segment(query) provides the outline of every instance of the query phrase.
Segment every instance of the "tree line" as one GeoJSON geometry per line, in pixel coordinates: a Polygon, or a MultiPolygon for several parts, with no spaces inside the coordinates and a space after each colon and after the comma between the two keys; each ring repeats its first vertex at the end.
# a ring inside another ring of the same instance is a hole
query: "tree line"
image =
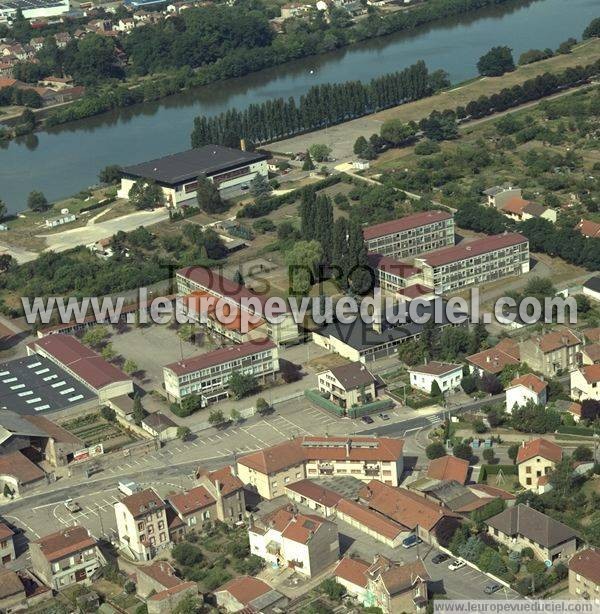
{"type": "Polygon", "coordinates": [[[358,81],[313,86],[297,103],[294,98],[269,100],[261,104],[253,104],[243,111],[232,109],[213,117],[200,116],[195,119],[191,139],[193,148],[212,143],[234,146],[238,145],[241,137],[253,143],[263,143],[307,131],[318,129],[431,95],[433,90],[431,77],[424,62],[420,61],[406,69],[376,78],[365,84],[358,81]]]}

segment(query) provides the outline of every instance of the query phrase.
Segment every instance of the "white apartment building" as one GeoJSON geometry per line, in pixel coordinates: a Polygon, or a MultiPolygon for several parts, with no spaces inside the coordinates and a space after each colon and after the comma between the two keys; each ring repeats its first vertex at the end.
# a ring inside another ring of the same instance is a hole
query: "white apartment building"
{"type": "Polygon", "coordinates": [[[363,234],[368,251],[394,258],[407,258],[454,244],[454,221],[451,213],[443,211],[425,211],[365,228],[363,234]]]}
{"type": "Polygon", "coordinates": [[[410,384],[412,388],[420,390],[428,394],[431,393],[433,383],[436,382],[441,392],[443,393],[451,391],[459,387],[462,377],[462,366],[457,364],[445,363],[433,361],[423,365],[409,368],[410,384]]]}
{"type": "Polygon", "coordinates": [[[508,233],[489,237],[469,242],[464,241],[459,245],[445,248],[415,259],[415,266],[422,269],[422,283],[426,286],[434,288],[435,292],[440,294],[473,285],[479,285],[506,277],[524,274],[529,271],[529,242],[524,236],[517,233],[508,233]]]}
{"type": "Polygon", "coordinates": [[[169,400],[179,402],[186,397],[193,394],[201,395],[203,406],[228,397],[229,393],[228,388],[231,377],[234,372],[255,376],[260,381],[274,380],[279,369],[278,349],[274,343],[268,340],[262,340],[223,348],[164,366],[163,370],[164,386],[169,400]]]}

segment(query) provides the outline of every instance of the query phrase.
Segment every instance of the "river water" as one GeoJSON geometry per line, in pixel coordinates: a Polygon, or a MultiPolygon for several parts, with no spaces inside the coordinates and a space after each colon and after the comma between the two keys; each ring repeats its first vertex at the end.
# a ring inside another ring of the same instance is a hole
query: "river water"
{"type": "Polygon", "coordinates": [[[592,19],[600,15],[600,0],[534,0],[525,4],[518,2],[483,10],[466,17],[446,21],[410,32],[384,37],[321,56],[301,60],[261,72],[176,95],[159,102],[139,105],[69,124],[14,141],[0,151],[0,196],[12,213],[25,208],[27,195],[32,190],[42,190],[50,201],[65,197],[97,182],[97,171],[109,164],[132,164],[189,148],[193,120],[198,114],[213,115],[232,107],[242,108],[275,97],[299,96],[312,86],[319,83],[364,80],[401,69],[423,58],[431,70],[439,68],[447,70],[455,83],[475,76],[477,59],[493,45],[510,45],[516,58],[524,51],[533,48],[555,48],[570,36],[581,38],[582,31],[592,19]]]}

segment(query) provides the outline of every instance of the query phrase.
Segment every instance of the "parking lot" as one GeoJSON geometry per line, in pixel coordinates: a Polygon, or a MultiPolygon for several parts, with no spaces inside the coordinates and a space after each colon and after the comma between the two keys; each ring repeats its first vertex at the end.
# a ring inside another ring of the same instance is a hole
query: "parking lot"
{"type": "Polygon", "coordinates": [[[412,562],[418,557],[422,558],[432,580],[431,585],[433,592],[444,594],[448,599],[516,599],[521,597],[513,589],[503,587],[492,595],[488,595],[484,592],[485,586],[492,581],[487,575],[467,565],[455,571],[449,570],[448,565],[452,558],[438,564],[434,564],[431,559],[441,552],[424,542],[408,549],[400,547],[393,549],[375,540],[343,521],[336,519],[340,536],[340,547],[343,554],[353,554],[367,561],[372,561],[376,555],[380,554],[396,561],[412,562]]]}

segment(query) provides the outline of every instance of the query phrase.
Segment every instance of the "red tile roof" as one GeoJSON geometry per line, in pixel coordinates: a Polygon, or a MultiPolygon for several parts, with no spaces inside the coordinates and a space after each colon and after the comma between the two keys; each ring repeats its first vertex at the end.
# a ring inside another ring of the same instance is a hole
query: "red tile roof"
{"type": "Polygon", "coordinates": [[[318,484],[309,479],[306,479],[286,485],[286,489],[328,508],[333,508],[342,499],[341,495],[334,491],[318,484]]]}
{"type": "Polygon", "coordinates": [[[148,600],[155,601],[161,601],[168,598],[172,595],[190,589],[197,589],[197,582],[187,581],[189,582],[181,582],[174,586],[159,592],[149,597],[148,600]]]}
{"type": "Polygon", "coordinates": [[[523,386],[524,387],[535,392],[537,395],[541,394],[546,387],[547,387],[547,383],[537,376],[533,374],[526,374],[519,377],[515,377],[511,382],[509,387],[523,386]]]}
{"type": "Polygon", "coordinates": [[[410,299],[414,299],[426,295],[434,293],[434,289],[424,285],[420,284],[413,284],[397,291],[397,294],[404,296],[410,299]]]}
{"type": "Polygon", "coordinates": [[[502,339],[495,347],[487,349],[467,357],[467,361],[486,372],[496,374],[501,372],[505,366],[519,364],[520,360],[520,350],[517,342],[512,339],[502,339]]]}
{"type": "Polygon", "coordinates": [[[368,264],[373,269],[377,269],[404,279],[415,275],[421,272],[422,270],[405,262],[400,261],[390,257],[374,253],[368,253],[368,264]]]}
{"type": "Polygon", "coordinates": [[[588,358],[594,363],[600,362],[600,343],[593,343],[585,345],[582,349],[582,352],[585,353],[588,358]]]}
{"type": "Polygon", "coordinates": [[[591,365],[586,365],[580,368],[582,374],[588,384],[592,384],[600,381],[600,364],[595,364],[591,365]]]}
{"type": "Polygon", "coordinates": [[[365,501],[368,506],[397,522],[413,530],[420,526],[427,530],[431,530],[445,516],[458,517],[447,508],[424,498],[418,494],[404,489],[392,487],[377,480],[373,480],[361,488],[359,492],[359,498],[365,501]]]}
{"type": "Polygon", "coordinates": [[[538,456],[557,463],[562,460],[562,448],[556,444],[543,438],[538,438],[525,443],[524,441],[519,450],[516,461],[518,464],[538,456]]]}
{"type": "Polygon", "coordinates": [[[566,347],[576,346],[582,342],[577,335],[571,330],[565,327],[564,327],[543,335],[539,335],[531,338],[538,346],[542,352],[547,353],[566,347]]]}
{"type": "Polygon", "coordinates": [[[215,271],[199,266],[191,266],[179,270],[175,274],[197,284],[215,294],[221,297],[227,298],[238,304],[247,299],[257,299],[264,309],[269,296],[255,293],[243,285],[238,284],[224,277],[215,271]]]}
{"type": "Polygon", "coordinates": [[[0,475],[8,475],[17,479],[22,484],[26,484],[40,480],[45,478],[45,472],[36,465],[20,452],[14,452],[0,455],[0,475]]]}
{"type": "Polygon", "coordinates": [[[294,507],[287,504],[260,518],[253,524],[249,530],[260,533],[264,532],[268,529],[272,529],[282,534],[285,538],[298,543],[307,544],[320,527],[327,523],[333,524],[317,515],[298,513],[294,507]]]}
{"type": "Polygon", "coordinates": [[[150,565],[142,566],[137,569],[137,573],[145,574],[163,586],[163,588],[170,588],[178,585],[182,583],[182,580],[178,577],[176,575],[175,569],[166,561],[156,561],[150,565]]]}
{"type": "Polygon", "coordinates": [[[502,489],[490,486],[486,484],[474,484],[469,486],[470,490],[480,491],[485,494],[493,497],[497,497],[507,501],[516,499],[516,495],[502,489]]]}
{"type": "Polygon", "coordinates": [[[333,573],[334,577],[337,577],[362,588],[366,587],[367,583],[366,571],[368,570],[369,564],[360,559],[344,557],[339,562],[333,573]]]}
{"type": "Polygon", "coordinates": [[[595,328],[587,328],[582,331],[585,336],[590,342],[595,343],[600,343],[600,326],[595,328]]]}
{"type": "Polygon", "coordinates": [[[217,481],[220,486],[220,491],[222,496],[227,496],[232,493],[244,488],[244,484],[237,476],[233,474],[233,470],[231,466],[227,466],[220,469],[208,473],[208,478],[216,487],[217,481]]]}
{"type": "Polygon", "coordinates": [[[105,360],[98,354],[85,346],[74,337],[63,334],[52,334],[30,343],[29,347],[36,351],[42,350],[53,357],[59,363],[72,372],[94,389],[98,390],[104,387],[117,382],[131,381],[130,377],[116,367],[105,360]]]}
{"type": "Polygon", "coordinates": [[[6,524],[2,523],[0,523],[0,540],[4,540],[7,539],[15,534],[13,530],[9,528],[6,524]]]}
{"type": "Polygon", "coordinates": [[[271,340],[262,339],[222,348],[200,355],[166,365],[164,368],[170,370],[178,376],[180,376],[202,370],[213,366],[222,364],[265,351],[277,347],[271,340]]]}
{"type": "Polygon", "coordinates": [[[407,527],[389,518],[377,511],[364,506],[356,502],[345,499],[341,499],[337,506],[338,512],[347,516],[353,519],[363,526],[388,539],[395,540],[400,534],[409,531],[407,527]]]}
{"type": "Polygon", "coordinates": [[[466,483],[469,470],[469,461],[452,456],[447,455],[430,461],[428,469],[427,476],[434,479],[443,480],[454,480],[464,485],[466,483]]]}
{"type": "Polygon", "coordinates": [[[452,214],[445,211],[425,211],[406,216],[401,218],[371,226],[363,229],[363,235],[365,240],[369,240],[395,233],[396,233],[453,218],[452,214]]]}
{"type": "Polygon", "coordinates": [[[569,560],[569,569],[573,572],[582,576],[596,585],[600,585],[600,551],[589,548],[578,552],[569,560]]]}
{"type": "Polygon", "coordinates": [[[163,509],[165,507],[165,503],[155,491],[154,489],[149,488],[126,497],[121,500],[121,501],[132,515],[135,518],[143,515],[153,510],[163,509]]]}
{"type": "Polygon", "coordinates": [[[265,594],[273,590],[267,583],[257,578],[249,576],[243,576],[233,579],[216,589],[215,593],[223,591],[230,593],[239,603],[246,605],[265,594]]]}
{"type": "Polygon", "coordinates": [[[582,406],[581,404],[576,402],[571,402],[568,408],[568,411],[573,414],[580,417],[581,416],[582,406]]]}
{"type": "Polygon", "coordinates": [[[183,516],[194,513],[202,509],[215,504],[215,500],[206,489],[204,486],[199,486],[189,490],[170,496],[169,501],[174,509],[183,516]]]}
{"type": "Polygon", "coordinates": [[[583,236],[590,238],[600,238],[600,223],[595,222],[588,220],[583,219],[575,226],[575,230],[579,231],[583,236]]]}
{"type": "Polygon", "coordinates": [[[425,255],[419,256],[419,260],[423,260],[427,264],[433,267],[441,266],[468,259],[481,255],[512,246],[523,244],[528,242],[526,237],[517,233],[506,233],[508,234],[496,235],[487,237],[469,242],[465,241],[457,246],[453,246],[440,249],[425,255]]]}
{"type": "Polygon", "coordinates": [[[303,436],[247,455],[238,459],[238,463],[264,473],[271,473],[312,460],[339,460],[378,461],[397,461],[402,455],[404,441],[399,439],[363,437],[325,437],[303,436]]]}
{"type": "Polygon", "coordinates": [[[96,540],[89,534],[87,529],[81,526],[72,526],[41,538],[32,543],[39,545],[43,554],[48,561],[52,562],[57,561],[86,549],[92,548],[96,546],[96,540]]]}

